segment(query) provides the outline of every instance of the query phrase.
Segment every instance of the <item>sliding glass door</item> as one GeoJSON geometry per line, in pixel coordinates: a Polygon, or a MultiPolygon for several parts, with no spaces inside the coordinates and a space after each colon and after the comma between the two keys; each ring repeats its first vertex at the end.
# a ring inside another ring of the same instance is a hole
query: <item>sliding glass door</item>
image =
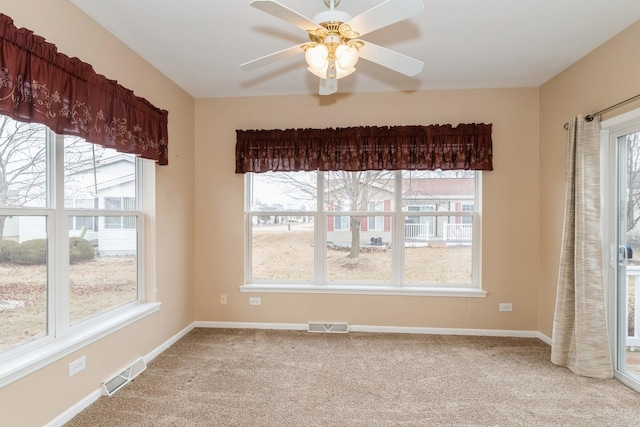
{"type": "Polygon", "coordinates": [[[640,125],[613,133],[609,143],[615,145],[616,159],[615,175],[617,203],[613,203],[611,219],[615,219],[615,239],[610,248],[610,265],[616,271],[614,283],[615,291],[611,293],[612,300],[609,306],[615,313],[615,321],[614,360],[616,372],[627,383],[635,388],[640,388],[640,125]]]}

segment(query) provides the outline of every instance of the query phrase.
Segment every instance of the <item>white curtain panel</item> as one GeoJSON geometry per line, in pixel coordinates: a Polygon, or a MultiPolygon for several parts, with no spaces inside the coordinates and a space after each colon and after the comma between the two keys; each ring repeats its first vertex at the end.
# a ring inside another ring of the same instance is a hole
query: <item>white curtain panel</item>
{"type": "Polygon", "coordinates": [[[565,213],[553,330],[551,360],[554,364],[566,367],[580,375],[599,378],[611,378],[613,374],[606,319],[600,222],[600,126],[598,117],[588,123],[583,115],[570,119],[568,130],[565,193],[565,213]]]}

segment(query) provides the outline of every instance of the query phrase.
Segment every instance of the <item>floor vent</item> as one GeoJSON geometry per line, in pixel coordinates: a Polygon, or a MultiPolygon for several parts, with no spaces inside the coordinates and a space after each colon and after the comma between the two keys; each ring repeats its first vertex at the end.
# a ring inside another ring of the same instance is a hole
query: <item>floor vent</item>
{"type": "Polygon", "coordinates": [[[143,358],[139,358],[130,366],[109,380],[101,384],[103,395],[111,396],[145,370],[147,366],[143,358]]]}
{"type": "Polygon", "coordinates": [[[312,322],[308,322],[308,331],[311,332],[336,333],[348,333],[348,323],[334,323],[312,322]]]}

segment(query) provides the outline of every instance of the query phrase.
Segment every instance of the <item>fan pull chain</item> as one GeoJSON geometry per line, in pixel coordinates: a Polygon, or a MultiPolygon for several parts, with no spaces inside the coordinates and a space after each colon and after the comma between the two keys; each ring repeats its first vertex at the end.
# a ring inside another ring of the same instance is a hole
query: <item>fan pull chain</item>
{"type": "Polygon", "coordinates": [[[337,75],[336,71],[335,62],[335,58],[336,57],[332,56],[328,58],[327,74],[326,77],[328,79],[335,79],[337,75]]]}

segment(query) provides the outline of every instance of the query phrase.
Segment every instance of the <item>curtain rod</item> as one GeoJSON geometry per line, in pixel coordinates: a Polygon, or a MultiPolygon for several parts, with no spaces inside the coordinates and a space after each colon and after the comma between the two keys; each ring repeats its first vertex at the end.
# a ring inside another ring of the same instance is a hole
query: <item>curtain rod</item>
{"type": "MultiPolygon", "coordinates": [[[[589,122],[591,122],[594,118],[596,116],[600,115],[604,113],[612,110],[618,107],[639,99],[640,99],[640,94],[639,94],[632,97],[613,105],[591,114],[585,116],[585,120],[589,122]]],[[[564,128],[568,130],[568,123],[565,123],[564,128]]]]}

